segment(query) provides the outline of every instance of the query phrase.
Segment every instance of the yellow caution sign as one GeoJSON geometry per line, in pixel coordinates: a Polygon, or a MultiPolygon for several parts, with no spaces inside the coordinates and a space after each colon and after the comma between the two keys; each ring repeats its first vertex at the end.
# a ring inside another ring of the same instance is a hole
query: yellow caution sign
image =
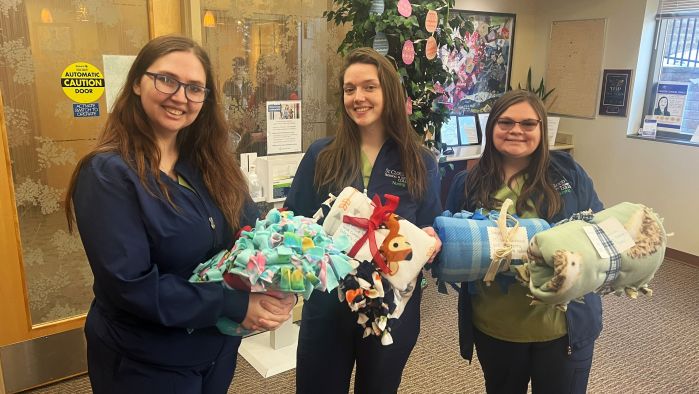
{"type": "Polygon", "coordinates": [[[85,62],[78,62],[70,65],[61,73],[61,85],[64,93],[73,101],[79,103],[91,103],[96,101],[101,97],[104,92],[104,78],[100,70],[93,65],[85,62]]]}

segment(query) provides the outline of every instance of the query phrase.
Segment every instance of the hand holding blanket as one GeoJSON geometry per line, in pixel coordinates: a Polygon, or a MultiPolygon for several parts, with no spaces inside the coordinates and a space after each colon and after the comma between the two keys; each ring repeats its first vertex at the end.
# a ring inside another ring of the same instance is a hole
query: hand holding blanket
{"type": "MultiPolygon", "coordinates": [[[[264,219],[258,219],[254,229],[244,230],[232,249],[219,252],[216,256],[198,266],[189,281],[194,282],[211,282],[222,281],[226,286],[240,290],[256,292],[290,292],[304,295],[308,300],[313,290],[330,292],[338,286],[340,281],[359,264],[342,252],[348,245],[336,244],[313,219],[300,216],[294,216],[292,212],[281,212],[272,208],[264,219]]],[[[220,332],[231,335],[244,335],[249,332],[229,319],[222,317],[217,324],[220,332]]]]}

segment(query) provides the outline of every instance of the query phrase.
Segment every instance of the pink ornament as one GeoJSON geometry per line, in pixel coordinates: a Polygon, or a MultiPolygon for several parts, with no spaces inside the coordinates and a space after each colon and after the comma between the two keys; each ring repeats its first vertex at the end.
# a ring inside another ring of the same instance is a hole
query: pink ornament
{"type": "Polygon", "coordinates": [[[409,96],[406,101],[406,112],[409,116],[410,115],[413,113],[413,109],[412,100],[409,96]]]}
{"type": "Polygon", "coordinates": [[[405,65],[409,65],[413,63],[415,55],[415,51],[413,42],[410,40],[406,40],[403,46],[402,53],[402,58],[403,62],[405,65]]]}
{"type": "Polygon", "coordinates": [[[399,0],[398,4],[397,2],[397,7],[400,14],[406,18],[411,16],[412,12],[412,6],[409,0],[399,0]]]}
{"type": "Polygon", "coordinates": [[[427,31],[431,33],[435,31],[438,24],[438,20],[439,20],[437,12],[434,10],[430,10],[427,14],[425,20],[425,27],[427,31]]]}
{"type": "Polygon", "coordinates": [[[438,48],[437,47],[437,43],[436,39],[432,36],[431,36],[427,39],[425,53],[427,59],[431,60],[435,58],[436,57],[438,48]]]}

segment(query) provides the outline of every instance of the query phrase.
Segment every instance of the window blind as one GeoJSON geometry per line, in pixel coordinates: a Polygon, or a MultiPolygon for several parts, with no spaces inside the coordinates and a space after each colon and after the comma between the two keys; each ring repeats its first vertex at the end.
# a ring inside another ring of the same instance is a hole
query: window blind
{"type": "Polygon", "coordinates": [[[658,15],[663,17],[680,16],[684,15],[695,14],[699,15],[699,0],[661,0],[659,3],[658,15]]]}

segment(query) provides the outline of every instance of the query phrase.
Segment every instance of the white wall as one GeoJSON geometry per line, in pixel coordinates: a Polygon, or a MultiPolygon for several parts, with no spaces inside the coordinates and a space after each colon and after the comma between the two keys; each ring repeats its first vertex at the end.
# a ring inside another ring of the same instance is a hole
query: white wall
{"type": "Polygon", "coordinates": [[[637,129],[641,118],[653,35],[653,15],[657,9],[657,1],[623,0],[580,0],[573,2],[554,0],[539,0],[537,4],[538,26],[546,26],[545,32],[539,32],[541,40],[546,39],[552,20],[607,18],[607,28],[603,69],[634,69],[634,77],[629,118],[599,116],[593,120],[562,118],[559,129],[574,135],[575,157],[589,172],[603,201],[607,206],[623,201],[640,202],[652,207],[664,217],[666,230],[675,234],[669,241],[669,247],[699,256],[699,203],[699,147],[687,146],[626,138],[626,133],[637,129]]]}
{"type": "Polygon", "coordinates": [[[517,13],[513,66],[513,83],[525,79],[528,66],[532,66],[534,79],[538,81],[545,71],[548,37],[552,21],[606,18],[607,22],[603,69],[633,69],[633,84],[628,118],[601,116],[591,120],[562,117],[559,130],[574,135],[575,156],[594,180],[596,189],[606,206],[625,201],[640,202],[652,207],[664,217],[667,231],[676,234],[669,239],[669,247],[699,256],[699,147],[687,146],[626,138],[627,131],[636,130],[641,119],[653,34],[653,16],[657,8],[657,0],[581,0],[571,1],[549,0],[524,1],[518,0],[483,1],[462,1],[456,3],[458,9],[517,13]]]}

